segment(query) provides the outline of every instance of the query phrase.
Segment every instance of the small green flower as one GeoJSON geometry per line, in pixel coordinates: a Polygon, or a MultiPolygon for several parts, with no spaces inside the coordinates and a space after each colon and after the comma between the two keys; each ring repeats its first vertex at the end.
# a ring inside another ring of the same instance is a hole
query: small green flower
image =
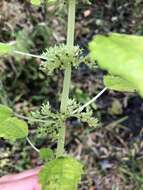
{"type": "Polygon", "coordinates": [[[75,67],[78,67],[80,63],[84,61],[84,57],[82,55],[82,50],[77,46],[68,47],[67,45],[63,44],[59,45],[61,46],[54,46],[53,48],[51,47],[45,51],[42,55],[42,57],[47,61],[44,61],[41,65],[41,70],[42,70],[49,73],[50,74],[56,69],[63,69],[68,65],[66,64],[71,64],[75,67]]]}

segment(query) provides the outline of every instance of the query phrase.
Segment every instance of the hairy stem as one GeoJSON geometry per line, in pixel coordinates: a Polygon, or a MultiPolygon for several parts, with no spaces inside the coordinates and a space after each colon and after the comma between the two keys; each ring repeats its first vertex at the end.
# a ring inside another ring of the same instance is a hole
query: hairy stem
{"type": "MultiPolygon", "coordinates": [[[[75,20],[75,16],[76,0],[68,0],[68,21],[67,38],[67,46],[72,47],[74,44],[74,38],[75,20]]],[[[60,111],[63,113],[67,112],[66,111],[69,97],[69,93],[71,80],[71,64],[69,63],[67,63],[67,67],[66,67],[64,75],[63,90],[61,100],[61,104],[60,111]]],[[[56,156],[58,157],[62,156],[64,152],[65,138],[65,127],[66,129],[65,123],[61,121],[61,124],[59,134],[57,149],[57,153],[56,156]]]]}

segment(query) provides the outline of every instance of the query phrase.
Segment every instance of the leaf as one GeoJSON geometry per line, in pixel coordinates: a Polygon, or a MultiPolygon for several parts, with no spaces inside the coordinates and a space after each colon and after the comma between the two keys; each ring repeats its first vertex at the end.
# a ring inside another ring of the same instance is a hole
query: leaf
{"type": "Polygon", "coordinates": [[[12,140],[16,140],[17,139],[26,137],[28,134],[28,128],[27,124],[23,121],[19,119],[15,118],[17,117],[12,117],[13,115],[13,110],[10,108],[4,105],[0,104],[0,137],[2,137],[6,139],[12,140]]]}
{"type": "Polygon", "coordinates": [[[1,43],[0,41],[0,55],[3,55],[11,53],[13,50],[13,45],[8,44],[4,43],[1,43]]]}
{"type": "Polygon", "coordinates": [[[5,138],[3,139],[14,140],[26,137],[28,134],[28,127],[26,123],[26,122],[23,121],[14,117],[10,117],[12,118],[9,118],[0,123],[0,137],[1,137],[5,138]]]}
{"type": "Polygon", "coordinates": [[[135,87],[141,96],[143,97],[143,37],[139,36],[131,35],[118,34],[114,33],[112,35],[106,36],[97,35],[93,41],[89,44],[89,48],[91,52],[90,54],[93,59],[97,61],[99,65],[102,69],[106,70],[112,75],[118,76],[128,81],[131,85],[135,87]]]}
{"type": "Polygon", "coordinates": [[[0,104],[0,123],[12,116],[13,112],[12,109],[4,105],[0,104]]]}
{"type": "Polygon", "coordinates": [[[104,85],[109,89],[118,91],[133,92],[136,90],[135,88],[131,83],[124,79],[117,76],[113,76],[107,75],[108,76],[104,76],[104,85]]]}
{"type": "Polygon", "coordinates": [[[40,151],[40,158],[45,161],[48,161],[53,159],[54,158],[54,154],[52,149],[48,148],[41,148],[40,151]]]}
{"type": "Polygon", "coordinates": [[[47,163],[43,168],[41,171],[39,176],[40,182],[42,186],[42,190],[77,190],[77,186],[83,172],[82,166],[83,165],[73,158],[69,157],[61,157],[47,163]]]}
{"type": "Polygon", "coordinates": [[[41,0],[31,0],[31,3],[34,5],[39,6],[41,4],[41,0]]]}

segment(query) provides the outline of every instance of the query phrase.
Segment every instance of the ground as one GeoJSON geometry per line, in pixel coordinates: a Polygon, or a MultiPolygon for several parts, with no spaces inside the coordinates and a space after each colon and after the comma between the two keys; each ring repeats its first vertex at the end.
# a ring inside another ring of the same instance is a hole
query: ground
{"type": "MultiPolygon", "coordinates": [[[[80,190],[143,190],[143,144],[142,139],[143,115],[143,105],[142,100],[137,94],[119,93],[111,91],[106,91],[102,97],[95,103],[92,106],[95,118],[99,120],[97,128],[88,128],[87,124],[82,124],[73,118],[68,123],[66,141],[66,151],[77,158],[82,160],[85,166],[85,174],[79,187],[80,190]]],[[[48,47],[60,42],[65,42],[65,29],[66,25],[65,20],[66,13],[62,6],[52,7],[46,9],[42,6],[38,8],[33,8],[28,1],[20,1],[16,0],[6,1],[2,0],[0,3],[0,41],[3,42],[15,41],[16,38],[21,45],[19,48],[24,51],[28,49],[31,53],[40,54],[44,48],[48,47]],[[26,32],[20,33],[21,29],[26,29],[26,32]],[[58,10],[55,16],[55,10],[58,10]],[[44,13],[47,12],[47,17],[44,13]]],[[[63,78],[63,73],[55,72],[54,76],[48,76],[38,70],[39,66],[40,60],[36,59],[27,59],[24,57],[11,56],[0,59],[0,102],[13,107],[16,112],[22,115],[26,115],[32,110],[36,110],[44,102],[49,100],[54,110],[59,108],[59,101],[63,78]]],[[[75,43],[84,49],[84,53],[88,54],[88,43],[95,34],[106,34],[110,32],[117,32],[143,35],[143,14],[142,10],[143,2],[138,0],[120,0],[96,0],[90,5],[79,3],[77,7],[76,28],[76,36],[75,43]]],[[[37,154],[31,148],[26,141],[21,140],[16,142],[10,143],[1,139],[0,142],[0,176],[10,173],[18,172],[41,164],[37,154]]],[[[98,68],[90,70],[87,66],[81,65],[80,70],[73,70],[72,77],[72,82],[71,97],[76,98],[79,102],[84,103],[99,92],[103,87],[102,77],[104,72],[98,68]]],[[[33,135],[35,131],[35,126],[30,126],[30,137],[33,142],[38,148],[49,145],[55,150],[55,143],[47,140],[46,138],[38,139],[33,135]]]]}

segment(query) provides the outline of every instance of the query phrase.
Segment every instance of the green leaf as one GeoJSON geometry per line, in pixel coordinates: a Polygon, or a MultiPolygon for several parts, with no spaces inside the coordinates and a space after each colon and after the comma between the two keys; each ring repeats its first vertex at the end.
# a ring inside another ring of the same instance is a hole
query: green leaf
{"type": "Polygon", "coordinates": [[[39,6],[41,4],[41,0],[31,0],[31,3],[34,5],[39,6]]]}
{"type": "Polygon", "coordinates": [[[28,133],[28,128],[27,124],[23,121],[14,117],[10,117],[12,118],[9,118],[0,123],[0,137],[1,137],[5,138],[3,139],[14,140],[22,138],[27,137],[28,133]]]}
{"type": "Polygon", "coordinates": [[[96,60],[101,68],[108,71],[111,75],[118,76],[125,80],[127,80],[132,86],[136,88],[140,95],[143,96],[143,37],[141,36],[129,35],[119,34],[113,33],[112,35],[106,36],[97,35],[93,41],[89,44],[89,48],[91,52],[90,54],[93,59],[96,60]]]}
{"type": "Polygon", "coordinates": [[[0,104],[0,123],[12,116],[13,112],[12,109],[4,105],[0,104]]]}
{"type": "Polygon", "coordinates": [[[136,90],[134,86],[129,82],[126,80],[124,80],[124,79],[117,76],[113,76],[107,75],[108,76],[104,76],[104,85],[109,89],[119,91],[123,92],[121,91],[128,92],[134,92],[136,90]]]}
{"type": "Polygon", "coordinates": [[[39,176],[40,182],[42,186],[42,190],[77,190],[77,186],[79,181],[80,181],[82,173],[83,173],[82,164],[73,158],[69,157],[61,157],[47,163],[43,168],[41,171],[39,176]]]}
{"type": "Polygon", "coordinates": [[[54,158],[54,154],[52,149],[48,148],[41,148],[40,151],[40,158],[45,161],[48,161],[53,159],[54,158]]]}
{"type": "Polygon", "coordinates": [[[0,41],[0,56],[3,55],[11,53],[13,50],[13,45],[8,44],[4,43],[1,43],[0,41]]]}

